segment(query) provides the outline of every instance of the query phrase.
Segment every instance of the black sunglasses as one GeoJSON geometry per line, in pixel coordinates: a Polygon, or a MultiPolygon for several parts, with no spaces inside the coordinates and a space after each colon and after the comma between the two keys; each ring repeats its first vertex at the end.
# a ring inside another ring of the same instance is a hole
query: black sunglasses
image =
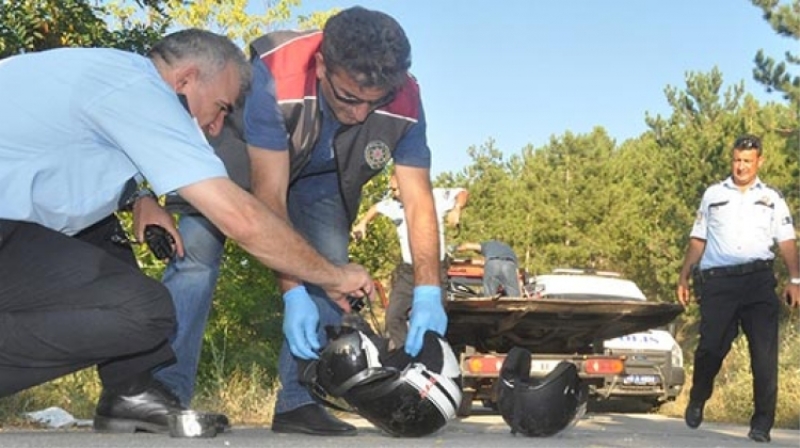
{"type": "Polygon", "coordinates": [[[749,136],[741,137],[736,140],[734,144],[734,149],[761,149],[761,144],[759,139],[755,137],[749,136]]]}
{"type": "Polygon", "coordinates": [[[330,72],[326,70],[325,75],[327,81],[331,87],[331,89],[336,100],[345,104],[352,106],[358,106],[366,103],[372,109],[385,105],[393,101],[397,91],[392,90],[382,97],[375,100],[370,101],[350,96],[345,96],[340,93],[330,77],[330,72]]]}

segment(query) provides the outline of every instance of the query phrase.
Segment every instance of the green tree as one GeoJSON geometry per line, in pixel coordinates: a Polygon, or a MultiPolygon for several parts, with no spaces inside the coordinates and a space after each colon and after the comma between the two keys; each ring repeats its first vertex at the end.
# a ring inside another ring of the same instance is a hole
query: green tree
{"type": "Polygon", "coordinates": [[[474,163],[456,176],[440,176],[438,184],[444,186],[466,187],[469,192],[469,203],[462,216],[460,233],[449,233],[451,243],[471,241],[473,242],[491,238],[501,239],[509,242],[509,226],[503,220],[494,218],[500,216],[511,216],[515,214],[512,208],[514,201],[510,195],[508,186],[513,182],[508,163],[503,160],[502,151],[496,147],[495,141],[491,139],[479,147],[471,146],[467,151],[474,163]]]}
{"type": "Polygon", "coordinates": [[[169,18],[160,12],[160,0],[152,0],[139,2],[134,8],[149,15],[150,22],[110,28],[108,23],[114,20],[111,7],[84,0],[6,0],[0,11],[0,59],[16,54],[62,47],[110,47],[142,53],[154,42],[160,38],[169,24],[169,18]]]}
{"type": "Polygon", "coordinates": [[[167,6],[167,10],[174,23],[186,27],[196,27],[211,30],[217,33],[225,35],[243,47],[258,37],[268,32],[283,28],[309,29],[322,28],[329,17],[339,9],[333,9],[325,11],[315,11],[306,16],[295,14],[296,9],[302,5],[301,0],[264,0],[264,14],[251,14],[247,12],[247,7],[251,4],[251,0],[196,0],[189,2],[182,0],[164,0],[167,6]]]}
{"type": "Polygon", "coordinates": [[[302,0],[270,0],[266,2],[263,15],[248,14],[246,10],[250,0],[230,0],[222,2],[217,0],[195,0],[188,4],[181,0],[166,0],[167,8],[175,23],[187,27],[194,27],[207,29],[226,36],[243,46],[263,34],[287,24],[292,17],[294,8],[300,6],[302,0]]]}
{"type": "MultiPolygon", "coordinates": [[[[763,50],[759,50],[755,58],[755,66],[753,73],[755,80],[765,86],[768,92],[780,92],[784,99],[788,100],[790,107],[789,113],[780,113],[776,116],[772,115],[769,129],[779,133],[788,139],[781,139],[783,144],[774,144],[768,148],[781,150],[788,160],[797,160],[800,149],[800,75],[791,73],[800,63],[800,55],[789,51],[785,52],[783,61],[778,61],[765,54],[763,50]]],[[[800,36],[800,0],[785,2],[778,0],[750,0],[753,4],[761,9],[764,18],[778,35],[794,40],[796,49],[800,36]]],[[[800,179],[800,170],[795,163],[783,171],[792,179],[800,179]]],[[[790,196],[790,200],[797,200],[800,192],[796,185],[782,191],[790,196]]],[[[800,218],[800,214],[795,214],[795,222],[800,218]]]]}
{"type": "Polygon", "coordinates": [[[708,74],[689,72],[686,76],[686,86],[683,91],[669,85],[665,90],[665,95],[673,111],[667,119],[658,116],[654,118],[647,114],[645,120],[650,129],[650,135],[668,156],[670,173],[679,173],[676,178],[670,179],[674,193],[684,200],[688,206],[693,207],[707,185],[725,176],[729,170],[727,152],[733,136],[746,132],[755,132],[753,121],[732,122],[730,114],[740,107],[744,93],[743,82],[732,86],[722,93],[723,78],[718,69],[715,68],[708,74]]]}
{"type": "MultiPolygon", "coordinates": [[[[472,166],[467,167],[463,174],[463,184],[469,185],[470,199],[469,213],[471,217],[470,221],[465,223],[465,238],[471,238],[475,233],[482,234],[492,234],[496,232],[496,228],[491,228],[495,221],[487,218],[501,214],[505,209],[501,190],[504,182],[508,181],[509,175],[500,149],[496,147],[494,140],[490,140],[480,147],[470,147],[467,152],[473,160],[472,166]]],[[[502,235],[493,235],[498,238],[502,235]]]]}
{"type": "MultiPolygon", "coordinates": [[[[763,50],[759,50],[755,58],[754,78],[766,87],[768,91],[774,91],[781,92],[785,99],[789,100],[795,110],[800,112],[800,76],[790,73],[792,67],[800,66],[800,55],[787,51],[784,56],[784,60],[780,62],[765,54],[763,50]]],[[[762,10],[764,18],[778,35],[792,39],[800,42],[800,0],[795,0],[788,2],[782,2],[778,0],[750,0],[753,4],[762,10]]]]}

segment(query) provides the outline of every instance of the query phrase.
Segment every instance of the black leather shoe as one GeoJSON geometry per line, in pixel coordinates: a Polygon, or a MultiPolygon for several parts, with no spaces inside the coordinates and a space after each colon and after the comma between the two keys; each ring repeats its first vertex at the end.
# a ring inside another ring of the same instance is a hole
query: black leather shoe
{"type": "Polygon", "coordinates": [[[314,435],[337,436],[344,436],[355,435],[357,431],[356,427],[345,422],[329,414],[319,404],[308,404],[288,412],[275,414],[272,424],[272,431],[279,433],[301,433],[314,435]]]}
{"type": "Polygon", "coordinates": [[[703,418],[704,402],[694,401],[690,401],[686,408],[685,413],[685,421],[688,427],[695,429],[701,425],[703,418]]]}
{"type": "Polygon", "coordinates": [[[134,395],[124,395],[103,391],[98,402],[93,424],[94,430],[99,432],[132,433],[140,431],[168,434],[169,429],[167,413],[184,410],[177,398],[167,388],[157,381],[152,381],[144,392],[134,395]]]}
{"type": "Polygon", "coordinates": [[[771,440],[769,432],[763,430],[752,428],[748,434],[748,438],[756,442],[765,443],[769,443],[771,440]]]}

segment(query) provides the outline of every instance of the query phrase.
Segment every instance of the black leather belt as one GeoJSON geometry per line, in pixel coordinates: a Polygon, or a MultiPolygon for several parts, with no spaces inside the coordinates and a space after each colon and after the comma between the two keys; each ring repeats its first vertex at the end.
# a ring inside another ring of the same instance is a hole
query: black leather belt
{"type": "Polygon", "coordinates": [[[773,260],[755,260],[755,261],[747,263],[736,265],[720,267],[716,267],[702,270],[701,273],[704,278],[708,278],[732,276],[738,276],[762,271],[771,270],[773,266],[773,260]]]}

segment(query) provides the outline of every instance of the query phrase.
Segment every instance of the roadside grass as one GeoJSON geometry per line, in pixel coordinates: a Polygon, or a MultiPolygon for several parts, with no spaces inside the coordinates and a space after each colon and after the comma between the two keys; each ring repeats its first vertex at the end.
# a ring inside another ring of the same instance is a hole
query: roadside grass
{"type": "Polygon", "coordinates": [[[0,427],[23,427],[33,425],[25,416],[24,413],[37,411],[53,406],[62,408],[78,419],[87,419],[92,418],[101,390],[100,382],[95,369],[91,368],[74,373],[26,390],[5,398],[0,398],[0,427]]]}
{"type": "MultiPolygon", "coordinates": [[[[200,386],[193,403],[193,409],[225,413],[236,425],[268,425],[272,420],[273,412],[277,389],[277,382],[269,378],[264,368],[252,365],[245,369],[235,367],[229,376],[200,386]]],[[[90,419],[94,416],[95,407],[101,391],[101,384],[94,368],[83,370],[21,392],[12,396],[0,399],[0,427],[29,427],[35,425],[26,418],[24,414],[54,406],[62,408],[78,419],[90,419]]]]}
{"type": "Polygon", "coordinates": [[[261,426],[270,424],[272,420],[277,393],[279,383],[268,376],[265,369],[254,364],[245,369],[234,369],[233,373],[226,378],[221,378],[209,385],[201,385],[200,389],[194,398],[192,407],[196,410],[225,413],[235,425],[261,426]]]}

